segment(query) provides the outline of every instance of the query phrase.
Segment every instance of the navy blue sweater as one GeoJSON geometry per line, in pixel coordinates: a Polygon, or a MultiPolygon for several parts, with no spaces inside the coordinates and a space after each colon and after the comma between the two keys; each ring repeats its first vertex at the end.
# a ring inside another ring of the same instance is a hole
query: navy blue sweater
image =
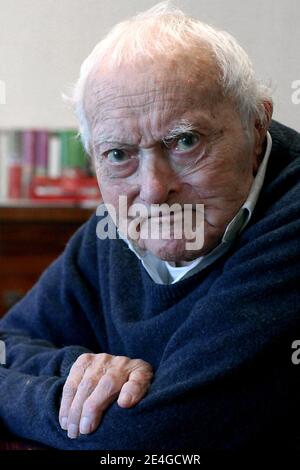
{"type": "Polygon", "coordinates": [[[300,338],[300,296],[299,292],[300,266],[300,136],[296,132],[274,122],[271,128],[273,147],[262,192],[250,224],[228,253],[203,271],[173,285],[158,285],[153,282],[139,261],[122,240],[97,240],[96,235],[97,216],[93,216],[71,239],[61,257],[49,267],[32,290],[0,322],[0,338],[7,343],[7,365],[0,368],[0,418],[3,425],[15,434],[61,449],[136,449],[237,448],[250,445],[287,444],[292,442],[300,406],[298,387],[300,383],[300,370],[291,361],[293,339],[300,338]],[[92,434],[71,441],[59,426],[58,413],[62,387],[72,364],[79,355],[89,351],[141,358],[153,365],[155,376],[147,396],[132,409],[122,409],[115,403],[108,409],[98,430],[92,434]]]}

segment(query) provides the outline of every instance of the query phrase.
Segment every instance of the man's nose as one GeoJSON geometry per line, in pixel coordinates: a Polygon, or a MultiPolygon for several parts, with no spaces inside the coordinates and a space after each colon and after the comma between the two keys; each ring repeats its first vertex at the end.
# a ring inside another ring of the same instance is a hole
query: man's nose
{"type": "Polygon", "coordinates": [[[151,150],[147,149],[143,149],[141,153],[140,174],[140,199],[147,204],[160,204],[168,201],[171,194],[179,190],[179,182],[177,177],[171,167],[167,157],[164,153],[162,149],[151,150]]]}

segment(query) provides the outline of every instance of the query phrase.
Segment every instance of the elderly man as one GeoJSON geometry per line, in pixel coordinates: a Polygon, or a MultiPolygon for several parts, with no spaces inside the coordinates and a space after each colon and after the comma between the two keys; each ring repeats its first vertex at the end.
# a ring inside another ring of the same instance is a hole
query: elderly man
{"type": "Polygon", "coordinates": [[[73,236],[61,257],[45,272],[35,287],[1,321],[1,337],[6,343],[7,363],[0,371],[0,414],[3,425],[16,434],[60,449],[130,449],[237,448],[278,442],[283,446],[291,441],[293,429],[287,426],[298,400],[297,389],[300,375],[291,360],[291,344],[300,332],[299,281],[300,228],[299,217],[300,136],[295,131],[271,121],[272,103],[267,89],[256,80],[249,58],[232,37],[161,3],[152,9],[116,26],[83,63],[73,97],[84,145],[95,164],[102,197],[111,218],[118,227],[117,237],[104,236],[100,224],[109,219],[100,208],[101,217],[95,215],[73,236]],[[186,217],[191,219],[189,230],[177,234],[186,217]],[[150,220],[158,235],[147,236],[150,220]],[[166,226],[170,229],[168,238],[162,235],[166,226]],[[171,214],[167,209],[175,204],[177,209],[171,214]],[[202,232],[201,243],[192,244],[202,232]],[[126,205],[120,210],[120,198],[126,205]]]}

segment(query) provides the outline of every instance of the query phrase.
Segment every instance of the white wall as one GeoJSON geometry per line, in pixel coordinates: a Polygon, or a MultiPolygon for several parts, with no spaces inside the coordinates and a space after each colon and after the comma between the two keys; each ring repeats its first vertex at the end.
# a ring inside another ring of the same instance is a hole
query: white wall
{"type": "MultiPolygon", "coordinates": [[[[75,81],[82,61],[91,49],[112,25],[124,18],[155,4],[155,0],[0,0],[0,79],[6,82],[6,105],[0,104],[0,128],[19,127],[47,127],[54,128],[74,126],[75,121],[70,110],[62,102],[60,94],[67,91],[71,83],[75,81]]],[[[177,4],[191,14],[218,27],[228,30],[238,39],[251,56],[259,76],[267,80],[271,79],[275,92],[275,118],[300,131],[300,104],[293,104],[291,97],[293,91],[291,87],[294,80],[300,80],[300,3],[296,0],[251,0],[247,2],[239,0],[177,0],[177,4]]]]}

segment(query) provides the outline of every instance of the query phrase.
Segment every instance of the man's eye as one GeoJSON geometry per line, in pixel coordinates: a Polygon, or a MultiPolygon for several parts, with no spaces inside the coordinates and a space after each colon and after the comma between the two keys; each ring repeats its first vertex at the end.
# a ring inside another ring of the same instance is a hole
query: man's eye
{"type": "Polygon", "coordinates": [[[175,151],[179,152],[183,152],[188,151],[192,149],[198,144],[199,140],[199,136],[195,134],[189,133],[185,133],[180,136],[177,140],[175,144],[175,151]]]}
{"type": "Polygon", "coordinates": [[[126,162],[129,158],[125,151],[118,149],[113,149],[107,152],[107,157],[110,162],[115,163],[121,163],[126,162]]]}

